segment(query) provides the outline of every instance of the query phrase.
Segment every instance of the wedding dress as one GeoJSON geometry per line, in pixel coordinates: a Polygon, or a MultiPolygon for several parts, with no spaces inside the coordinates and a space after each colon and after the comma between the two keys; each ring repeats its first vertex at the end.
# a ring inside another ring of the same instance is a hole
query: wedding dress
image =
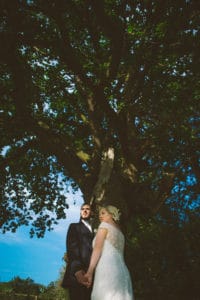
{"type": "Polygon", "coordinates": [[[94,278],[94,282],[92,291],[91,300],[134,300],[131,281],[130,275],[125,263],[123,254],[124,250],[124,236],[120,230],[116,227],[106,222],[102,222],[98,228],[106,228],[108,231],[104,244],[101,256],[96,267],[94,278]]]}

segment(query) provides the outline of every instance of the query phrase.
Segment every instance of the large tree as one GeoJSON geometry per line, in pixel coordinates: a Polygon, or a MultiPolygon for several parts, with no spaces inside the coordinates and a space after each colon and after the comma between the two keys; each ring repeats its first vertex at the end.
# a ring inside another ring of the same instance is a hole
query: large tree
{"type": "Polygon", "coordinates": [[[1,42],[0,55],[0,76],[1,98],[0,119],[1,127],[0,138],[1,156],[0,165],[1,189],[0,224],[4,231],[14,230],[21,224],[32,224],[32,234],[42,235],[46,228],[51,228],[53,222],[65,216],[64,210],[67,206],[65,190],[70,183],[74,189],[80,188],[85,200],[94,204],[106,202],[116,204],[123,209],[123,215],[128,221],[132,214],[156,214],[166,199],[175,199],[179,206],[192,204],[196,198],[200,175],[199,167],[200,79],[200,11],[196,1],[190,0],[171,1],[75,0],[10,0],[1,2],[0,25],[0,38],[1,42]]]}

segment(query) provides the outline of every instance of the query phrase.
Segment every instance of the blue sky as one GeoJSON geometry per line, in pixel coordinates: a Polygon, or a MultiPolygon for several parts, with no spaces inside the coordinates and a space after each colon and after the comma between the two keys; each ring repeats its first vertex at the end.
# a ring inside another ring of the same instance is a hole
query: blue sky
{"type": "Polygon", "coordinates": [[[67,210],[67,217],[65,220],[61,220],[54,230],[46,233],[44,238],[37,239],[37,237],[31,238],[29,236],[29,229],[26,227],[19,228],[16,233],[12,233],[0,234],[0,281],[3,282],[9,281],[15,277],[18,276],[23,279],[29,278],[33,279],[37,283],[47,285],[51,282],[57,280],[61,269],[64,264],[62,258],[65,251],[65,246],[66,234],[69,224],[73,222],[77,222],[79,220],[80,212],[80,206],[82,203],[81,195],[79,193],[75,195],[71,194],[67,195],[68,199],[69,207],[67,210]],[[77,204],[74,204],[75,200],[77,204]]]}

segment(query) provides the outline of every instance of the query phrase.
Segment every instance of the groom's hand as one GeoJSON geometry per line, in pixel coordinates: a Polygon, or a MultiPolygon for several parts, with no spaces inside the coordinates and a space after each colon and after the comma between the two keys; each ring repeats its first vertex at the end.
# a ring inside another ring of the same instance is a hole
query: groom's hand
{"type": "Polygon", "coordinates": [[[79,283],[83,285],[87,285],[87,280],[84,275],[85,275],[85,272],[82,270],[80,270],[76,272],[75,275],[76,278],[79,283]]]}

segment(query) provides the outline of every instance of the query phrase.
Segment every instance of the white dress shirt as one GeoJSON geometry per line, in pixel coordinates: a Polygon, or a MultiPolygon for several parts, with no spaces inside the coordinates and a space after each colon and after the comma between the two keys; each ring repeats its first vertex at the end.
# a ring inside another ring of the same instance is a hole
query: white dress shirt
{"type": "Polygon", "coordinates": [[[83,222],[83,223],[92,233],[92,228],[90,224],[88,224],[90,223],[82,219],[81,222],[83,222]]]}

